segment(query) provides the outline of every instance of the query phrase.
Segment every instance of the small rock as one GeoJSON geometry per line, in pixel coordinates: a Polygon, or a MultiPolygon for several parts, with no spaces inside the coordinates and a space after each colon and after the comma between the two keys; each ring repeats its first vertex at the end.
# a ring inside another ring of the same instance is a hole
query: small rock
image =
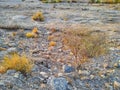
{"type": "Polygon", "coordinates": [[[114,67],[119,68],[120,68],[120,63],[116,63],[115,62],[114,67]]]}
{"type": "Polygon", "coordinates": [[[0,47],[0,51],[5,51],[7,49],[5,48],[0,47]]]}
{"type": "Polygon", "coordinates": [[[72,66],[64,65],[63,67],[63,71],[66,73],[70,73],[75,71],[75,70],[72,66]]]}
{"type": "Polygon", "coordinates": [[[45,72],[40,72],[40,73],[44,78],[48,78],[48,74],[45,72]]]}
{"type": "Polygon", "coordinates": [[[90,79],[88,77],[84,76],[80,77],[81,80],[85,80],[90,79]]]}
{"type": "Polygon", "coordinates": [[[66,79],[61,77],[57,78],[53,77],[51,77],[49,78],[47,83],[51,85],[52,89],[53,90],[68,90],[68,85],[66,79]]]}
{"type": "Polygon", "coordinates": [[[14,70],[7,70],[6,74],[9,75],[13,75],[17,72],[14,70]]]}
{"type": "Polygon", "coordinates": [[[115,89],[118,89],[116,90],[120,89],[120,82],[114,81],[113,85],[115,89]]]}
{"type": "Polygon", "coordinates": [[[11,47],[16,47],[18,45],[15,43],[9,43],[8,45],[11,47]]]}
{"type": "Polygon", "coordinates": [[[35,64],[32,70],[32,72],[39,72],[39,67],[36,65],[35,64]]]}
{"type": "Polygon", "coordinates": [[[17,16],[13,16],[12,19],[15,20],[19,20],[17,19],[23,20],[27,18],[27,16],[19,15],[15,15],[17,16]]]}
{"type": "Polygon", "coordinates": [[[63,76],[63,73],[58,73],[58,77],[63,76]]]}
{"type": "Polygon", "coordinates": [[[40,85],[41,82],[43,82],[44,78],[43,78],[39,76],[35,76],[30,78],[29,77],[28,82],[31,84],[35,84],[40,85]]]}
{"type": "Polygon", "coordinates": [[[100,75],[101,78],[105,78],[105,75],[100,75]]]}
{"type": "Polygon", "coordinates": [[[8,49],[7,52],[9,53],[13,53],[17,52],[17,49],[14,47],[12,47],[8,49]]]}
{"type": "Polygon", "coordinates": [[[90,72],[83,70],[85,71],[79,70],[78,73],[84,75],[89,75],[90,73],[90,72]]]}
{"type": "Polygon", "coordinates": [[[14,77],[17,78],[19,78],[19,74],[21,73],[16,72],[18,73],[15,73],[14,77]]]}
{"type": "Polygon", "coordinates": [[[109,84],[109,83],[105,83],[105,85],[107,89],[108,90],[115,90],[112,88],[114,87],[109,84]]]}
{"type": "Polygon", "coordinates": [[[93,79],[95,76],[94,75],[90,75],[90,79],[93,79]]]}
{"type": "Polygon", "coordinates": [[[41,88],[45,88],[47,86],[45,84],[41,84],[40,86],[41,88]]]}
{"type": "Polygon", "coordinates": [[[7,90],[5,88],[5,84],[2,82],[0,82],[0,89],[3,90],[7,90]]]}
{"type": "Polygon", "coordinates": [[[4,59],[3,58],[7,53],[7,51],[0,51],[0,60],[4,59]]]}

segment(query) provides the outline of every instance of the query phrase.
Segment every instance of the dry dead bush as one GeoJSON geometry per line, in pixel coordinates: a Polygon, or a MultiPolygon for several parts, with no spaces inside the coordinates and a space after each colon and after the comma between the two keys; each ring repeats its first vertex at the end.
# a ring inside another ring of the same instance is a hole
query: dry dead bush
{"type": "Polygon", "coordinates": [[[86,28],[80,28],[82,29],[72,30],[68,30],[64,31],[63,35],[62,36],[62,40],[63,44],[66,48],[66,45],[71,51],[75,57],[75,66],[78,66],[85,62],[90,58],[97,57],[101,55],[103,55],[107,53],[108,49],[107,39],[105,34],[104,33],[100,33],[94,32],[90,30],[89,30],[86,28]]]}

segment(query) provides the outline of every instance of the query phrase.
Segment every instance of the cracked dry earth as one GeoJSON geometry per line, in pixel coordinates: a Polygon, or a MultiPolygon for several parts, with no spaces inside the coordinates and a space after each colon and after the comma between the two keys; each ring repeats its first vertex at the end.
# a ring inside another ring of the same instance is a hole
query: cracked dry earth
{"type": "Polygon", "coordinates": [[[43,3],[37,0],[23,0],[25,1],[17,0],[0,0],[0,49],[0,61],[2,61],[4,55],[14,51],[21,53],[25,53],[36,63],[30,75],[25,76],[21,73],[14,70],[9,70],[4,74],[0,74],[0,90],[120,90],[120,34],[120,11],[115,8],[119,8],[120,4],[113,5],[109,5],[104,4],[100,5],[99,4],[77,3],[55,3],[57,4],[51,3],[52,4],[47,3],[43,3]],[[106,56],[102,56],[97,58],[93,58],[90,62],[86,62],[78,72],[72,71],[68,73],[62,68],[71,63],[70,61],[73,61],[73,57],[70,53],[70,50],[63,50],[62,48],[63,46],[61,42],[61,33],[66,29],[78,29],[82,27],[86,27],[96,32],[103,32],[107,33],[111,42],[115,44],[115,46],[110,48],[110,54],[106,56]],[[36,11],[42,11],[45,17],[45,21],[41,22],[32,20],[31,17],[36,11]],[[34,27],[38,27],[39,36],[36,38],[26,38],[25,35],[26,33],[31,31],[34,27]],[[49,43],[48,36],[52,34],[54,37],[54,41],[56,41],[56,46],[52,47],[49,47],[49,43]],[[57,31],[52,32],[53,27],[57,31]],[[17,33],[14,37],[13,33],[17,33]]]}

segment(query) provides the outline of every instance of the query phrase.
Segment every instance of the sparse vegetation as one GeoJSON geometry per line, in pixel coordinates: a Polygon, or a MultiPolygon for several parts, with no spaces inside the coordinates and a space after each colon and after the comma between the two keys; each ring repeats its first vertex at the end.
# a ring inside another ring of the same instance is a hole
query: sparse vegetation
{"type": "Polygon", "coordinates": [[[33,32],[27,32],[26,35],[27,38],[31,38],[38,37],[38,28],[34,27],[32,31],[33,32]]]}
{"type": "Polygon", "coordinates": [[[36,21],[44,21],[44,17],[42,12],[35,12],[37,13],[33,14],[32,19],[36,21]]]}
{"type": "Polygon", "coordinates": [[[32,31],[34,33],[38,33],[38,28],[36,27],[34,27],[32,31]]]}
{"type": "Polygon", "coordinates": [[[5,56],[3,61],[0,65],[0,73],[4,73],[8,70],[11,69],[15,69],[13,70],[19,71],[25,74],[25,73],[29,73],[31,70],[33,66],[33,63],[25,56],[27,55],[22,55],[22,56],[18,54],[14,53],[14,54],[6,56],[5,56]]]}
{"type": "Polygon", "coordinates": [[[49,43],[49,46],[56,46],[56,42],[52,41],[49,43]]]}
{"type": "Polygon", "coordinates": [[[27,32],[29,33],[26,33],[26,37],[29,38],[33,38],[35,34],[31,32],[27,32]]]}
{"type": "Polygon", "coordinates": [[[63,39],[62,41],[65,47],[66,45],[71,51],[75,57],[76,62],[75,63],[76,66],[78,66],[83,63],[87,61],[89,59],[87,58],[97,57],[101,55],[102,55],[106,54],[108,50],[107,48],[108,46],[106,41],[106,37],[104,33],[99,33],[93,32],[89,30],[85,29],[81,30],[69,30],[65,31],[63,35],[63,39]]]}

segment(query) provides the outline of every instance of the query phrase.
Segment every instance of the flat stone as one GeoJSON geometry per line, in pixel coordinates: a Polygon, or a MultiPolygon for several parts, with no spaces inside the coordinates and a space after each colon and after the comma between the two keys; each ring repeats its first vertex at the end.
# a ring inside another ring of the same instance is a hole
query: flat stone
{"type": "Polygon", "coordinates": [[[12,19],[15,20],[23,20],[27,18],[27,16],[21,15],[15,15],[17,16],[13,16],[12,19]]]}

